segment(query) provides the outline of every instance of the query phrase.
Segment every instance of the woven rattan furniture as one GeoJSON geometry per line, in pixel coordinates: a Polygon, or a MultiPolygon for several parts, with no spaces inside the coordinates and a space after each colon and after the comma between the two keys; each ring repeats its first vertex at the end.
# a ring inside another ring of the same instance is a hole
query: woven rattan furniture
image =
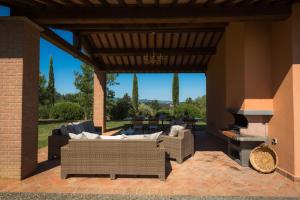
{"type": "Polygon", "coordinates": [[[157,175],[161,180],[165,180],[166,170],[165,151],[158,146],[157,141],[153,140],[127,140],[123,139],[117,140],[106,140],[102,139],[90,140],[76,140],[70,139],[68,145],[62,147],[61,154],[61,177],[66,179],[68,175],[81,174],[81,175],[88,174],[110,174],[111,179],[115,179],[117,175],[157,175]]]}
{"type": "Polygon", "coordinates": [[[180,130],[178,136],[176,137],[166,135],[162,135],[161,138],[161,144],[160,144],[165,150],[169,158],[174,159],[179,163],[182,163],[185,158],[194,154],[194,136],[191,131],[190,129],[183,129],[185,130],[180,130]]]}
{"type": "MultiPolygon", "coordinates": [[[[50,160],[60,158],[61,152],[61,147],[67,144],[70,138],[68,135],[63,135],[60,128],[58,128],[52,130],[52,134],[49,136],[48,137],[48,160],[50,160]]],[[[95,131],[99,132],[99,133],[101,132],[101,128],[97,127],[94,127],[95,131]]],[[[82,123],[86,123],[89,121],[86,121],[82,123]]]]}

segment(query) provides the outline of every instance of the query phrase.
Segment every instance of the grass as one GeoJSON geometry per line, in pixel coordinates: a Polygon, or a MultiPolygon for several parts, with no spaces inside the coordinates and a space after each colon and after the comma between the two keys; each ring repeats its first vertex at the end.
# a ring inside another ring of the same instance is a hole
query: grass
{"type": "MultiPolygon", "coordinates": [[[[38,148],[46,147],[48,144],[48,136],[51,135],[52,130],[59,127],[67,122],[53,122],[45,123],[45,122],[43,123],[38,125],[38,148]]],[[[107,127],[107,129],[112,129],[119,128],[127,124],[129,124],[132,122],[128,121],[108,121],[106,125],[107,127]]],[[[206,124],[205,122],[197,122],[197,125],[201,128],[199,129],[204,129],[206,124]]],[[[168,124],[168,122],[164,122],[164,124],[168,124]]]]}

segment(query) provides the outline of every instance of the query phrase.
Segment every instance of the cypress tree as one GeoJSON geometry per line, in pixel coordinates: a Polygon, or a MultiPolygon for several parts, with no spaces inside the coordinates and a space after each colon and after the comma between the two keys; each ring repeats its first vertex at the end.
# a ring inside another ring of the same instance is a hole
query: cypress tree
{"type": "Polygon", "coordinates": [[[135,112],[137,115],[139,102],[138,99],[138,81],[137,76],[138,75],[134,74],[133,81],[132,99],[132,105],[135,112]]]}
{"type": "Polygon", "coordinates": [[[173,105],[175,109],[179,104],[179,78],[177,73],[174,73],[173,77],[172,90],[172,95],[173,105]]]}
{"type": "Polygon", "coordinates": [[[56,95],[55,86],[54,74],[53,63],[53,59],[51,55],[50,59],[49,72],[49,77],[47,90],[49,98],[50,104],[52,107],[55,103],[55,93],[56,95]]]}

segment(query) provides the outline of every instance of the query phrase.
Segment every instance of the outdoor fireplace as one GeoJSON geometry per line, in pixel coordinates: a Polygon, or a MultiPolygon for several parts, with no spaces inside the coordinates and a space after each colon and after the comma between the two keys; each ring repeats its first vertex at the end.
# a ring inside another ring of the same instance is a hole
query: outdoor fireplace
{"type": "Polygon", "coordinates": [[[235,111],[235,110],[228,109],[227,111],[233,115],[234,119],[234,124],[229,125],[228,129],[223,130],[223,135],[227,137],[228,143],[228,155],[233,159],[243,166],[249,166],[249,156],[252,149],[261,144],[267,141],[268,135],[268,124],[269,120],[272,115],[272,111],[251,111],[239,110],[235,111]]]}

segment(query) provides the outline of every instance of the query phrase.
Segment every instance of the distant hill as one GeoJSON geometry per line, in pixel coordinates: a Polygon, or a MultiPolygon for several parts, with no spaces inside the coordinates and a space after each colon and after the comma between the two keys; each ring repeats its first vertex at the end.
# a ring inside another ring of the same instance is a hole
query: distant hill
{"type": "MultiPolygon", "coordinates": [[[[161,104],[171,104],[172,102],[173,101],[163,100],[158,100],[158,103],[161,104]]],[[[144,103],[149,103],[150,102],[154,100],[144,99],[139,99],[139,102],[144,103]]],[[[122,98],[117,98],[117,97],[113,99],[116,101],[119,99],[120,99],[122,98]]]]}
{"type": "MultiPolygon", "coordinates": [[[[173,101],[163,100],[158,100],[159,104],[171,104],[172,102],[173,101]]],[[[144,99],[143,99],[138,100],[142,103],[147,103],[152,101],[154,100],[144,99]]]]}

